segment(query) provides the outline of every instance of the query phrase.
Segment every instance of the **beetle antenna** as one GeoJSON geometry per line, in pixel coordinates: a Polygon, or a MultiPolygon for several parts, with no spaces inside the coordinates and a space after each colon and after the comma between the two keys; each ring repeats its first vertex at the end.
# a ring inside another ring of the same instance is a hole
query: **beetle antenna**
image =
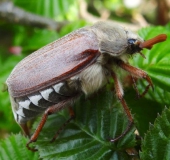
{"type": "Polygon", "coordinates": [[[165,34],[161,34],[153,38],[146,41],[145,41],[138,46],[143,49],[144,48],[151,49],[154,44],[165,41],[167,39],[167,35],[165,34]]]}

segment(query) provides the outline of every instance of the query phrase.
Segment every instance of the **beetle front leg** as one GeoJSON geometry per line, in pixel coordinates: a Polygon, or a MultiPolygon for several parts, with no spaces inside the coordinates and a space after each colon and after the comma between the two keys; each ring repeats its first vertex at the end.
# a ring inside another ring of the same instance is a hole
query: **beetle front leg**
{"type": "Polygon", "coordinates": [[[115,89],[116,93],[116,95],[120,101],[124,109],[124,110],[126,113],[129,120],[129,124],[125,131],[119,136],[115,138],[110,140],[112,142],[114,142],[118,140],[127,134],[128,132],[131,128],[133,124],[133,119],[129,109],[126,103],[126,102],[123,97],[123,89],[121,84],[119,80],[114,72],[111,73],[111,74],[114,80],[115,89]]]}
{"type": "Polygon", "coordinates": [[[139,92],[137,87],[136,82],[137,79],[133,76],[131,74],[131,77],[134,89],[136,92],[137,97],[140,98],[141,96],[139,92]]]}
{"type": "Polygon", "coordinates": [[[148,81],[148,84],[144,91],[140,96],[141,97],[143,97],[148,91],[151,86],[154,91],[154,87],[151,79],[147,74],[147,73],[142,70],[138,68],[136,68],[126,63],[121,60],[117,60],[116,62],[119,67],[120,67],[134,76],[138,78],[141,78],[146,79],[147,83],[148,81]]]}

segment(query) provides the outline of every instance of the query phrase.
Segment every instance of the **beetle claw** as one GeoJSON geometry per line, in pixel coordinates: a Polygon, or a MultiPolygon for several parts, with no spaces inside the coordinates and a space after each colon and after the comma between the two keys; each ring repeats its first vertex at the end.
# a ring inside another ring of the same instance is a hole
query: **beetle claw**
{"type": "Polygon", "coordinates": [[[38,149],[33,148],[29,146],[32,142],[33,144],[33,141],[31,139],[26,145],[27,149],[33,152],[39,151],[38,150],[38,149]]]}
{"type": "Polygon", "coordinates": [[[127,128],[126,129],[122,134],[117,137],[113,139],[109,139],[111,140],[109,141],[113,143],[117,141],[126,135],[130,130],[134,124],[133,121],[130,121],[127,128]]]}
{"type": "Polygon", "coordinates": [[[151,79],[148,75],[145,77],[146,81],[149,83],[149,87],[150,85],[153,91],[154,91],[154,87],[151,79]]]}

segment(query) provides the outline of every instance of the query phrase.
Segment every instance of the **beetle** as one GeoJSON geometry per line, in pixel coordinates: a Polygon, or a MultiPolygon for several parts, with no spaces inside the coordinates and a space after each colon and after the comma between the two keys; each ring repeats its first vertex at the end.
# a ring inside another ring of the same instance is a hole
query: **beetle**
{"type": "MultiPolygon", "coordinates": [[[[141,51],[144,48],[151,49],[154,44],[165,41],[167,37],[165,34],[161,34],[149,40],[145,41],[136,34],[120,26],[114,24],[110,22],[100,21],[91,26],[84,27],[73,32],[51,43],[29,55],[16,66],[11,73],[6,82],[10,96],[13,112],[15,119],[27,136],[29,132],[27,125],[28,121],[43,113],[42,118],[36,130],[27,144],[27,149],[35,150],[28,146],[31,143],[36,141],[41,130],[46,122],[48,115],[59,111],[67,106],[71,106],[73,101],[74,101],[83,94],[90,95],[106,85],[109,79],[113,78],[117,98],[119,99],[129,120],[129,125],[125,131],[118,137],[111,140],[112,143],[124,136],[129,130],[133,123],[133,119],[126,103],[123,97],[123,89],[120,78],[118,78],[119,70],[123,69],[129,73],[134,79],[134,77],[146,79],[148,85],[142,95],[146,94],[150,86],[153,88],[152,81],[145,71],[131,66],[128,62],[129,57],[137,53],[144,57],[141,51]]],[[[70,107],[70,119],[66,122],[68,122],[75,116],[70,107]]],[[[56,135],[52,138],[55,139],[56,135]]]]}

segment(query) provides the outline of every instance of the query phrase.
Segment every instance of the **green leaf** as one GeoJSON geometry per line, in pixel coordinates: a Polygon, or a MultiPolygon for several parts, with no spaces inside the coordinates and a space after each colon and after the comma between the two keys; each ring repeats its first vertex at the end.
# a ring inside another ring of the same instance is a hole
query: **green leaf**
{"type": "MultiPolygon", "coordinates": [[[[146,71],[151,78],[153,82],[154,87],[154,91],[153,92],[150,88],[149,90],[145,97],[146,98],[152,101],[154,101],[160,104],[162,104],[162,107],[166,105],[170,105],[169,95],[170,95],[170,67],[170,50],[169,46],[170,40],[169,38],[167,38],[167,40],[158,44],[154,45],[152,49],[150,50],[146,50],[146,49],[142,51],[146,57],[146,59],[144,59],[139,55],[135,55],[131,61],[132,65],[142,69],[142,70],[146,71]]],[[[144,28],[139,31],[139,35],[145,39],[149,39],[157,35],[163,33],[168,35],[166,36],[170,37],[170,34],[168,25],[165,27],[159,27],[161,26],[156,27],[152,27],[144,28]]],[[[140,80],[137,82],[139,91],[142,93],[147,84],[145,80],[140,80]]]]}
{"type": "Polygon", "coordinates": [[[170,109],[165,108],[165,109],[160,117],[159,114],[157,118],[155,121],[154,125],[150,127],[150,129],[147,133],[143,141],[142,146],[142,152],[140,153],[141,159],[146,160],[167,160],[170,158],[170,120],[170,109]]]}
{"type": "MultiPolygon", "coordinates": [[[[154,86],[157,86],[168,92],[170,91],[170,67],[170,50],[169,46],[170,40],[169,38],[167,38],[168,39],[164,42],[154,45],[152,49],[150,50],[144,50],[142,51],[146,57],[146,59],[143,59],[140,55],[136,55],[133,59],[132,64],[133,65],[140,68],[144,70],[148,73],[151,78],[153,82],[154,86]]],[[[168,37],[170,36],[170,34],[169,30],[163,27],[148,27],[150,28],[143,29],[139,32],[140,36],[147,40],[159,34],[163,33],[167,34],[168,37]]],[[[141,88],[145,88],[143,87],[147,84],[141,83],[140,82],[141,88]]]]}
{"type": "Polygon", "coordinates": [[[149,128],[149,123],[154,123],[155,119],[156,118],[158,113],[161,113],[164,106],[160,103],[157,102],[153,99],[149,99],[145,97],[140,98],[140,99],[136,97],[135,91],[132,89],[130,89],[125,92],[125,98],[129,108],[130,108],[132,113],[134,116],[135,121],[135,125],[137,128],[140,135],[140,136],[144,137],[144,135],[147,131],[149,128]]]}
{"type": "Polygon", "coordinates": [[[3,160],[23,160],[21,159],[28,160],[37,160],[38,158],[38,154],[36,153],[34,153],[28,150],[25,145],[27,140],[29,139],[24,138],[21,134],[16,134],[18,135],[12,135],[6,139],[1,141],[0,144],[0,159],[3,160]]]}
{"type": "MultiPolygon", "coordinates": [[[[98,93],[91,97],[87,98],[82,97],[79,101],[75,104],[74,109],[76,115],[76,119],[67,125],[63,131],[59,135],[55,142],[50,143],[50,141],[56,132],[69,117],[68,112],[64,111],[58,113],[49,117],[35,145],[38,150],[39,150],[40,158],[47,159],[83,159],[81,158],[90,159],[117,159],[119,156],[119,159],[129,159],[131,156],[127,154],[125,150],[128,148],[131,148],[135,146],[134,132],[134,128],[129,131],[128,134],[118,141],[114,143],[109,142],[109,138],[114,138],[118,136],[127,128],[128,122],[127,118],[119,102],[114,99],[112,92],[104,90],[98,93]]],[[[37,126],[38,122],[34,126],[34,131],[37,126]]]]}
{"type": "MultiPolygon", "coordinates": [[[[161,113],[165,105],[170,105],[170,101],[168,97],[170,96],[170,76],[169,67],[170,49],[168,46],[170,42],[169,38],[166,38],[168,39],[164,42],[154,45],[152,49],[150,50],[144,50],[142,51],[146,57],[146,59],[144,59],[139,55],[135,55],[132,60],[131,58],[131,63],[132,65],[142,69],[142,70],[146,71],[151,78],[153,82],[154,88],[154,92],[151,88],[149,90],[145,96],[139,99],[135,98],[135,93],[130,91],[130,93],[125,94],[127,102],[129,106],[132,110],[132,113],[135,114],[135,118],[137,127],[141,136],[144,136],[149,126],[149,122],[154,122],[156,117],[157,113],[161,113]]],[[[159,27],[152,27],[144,28],[139,31],[139,35],[145,39],[146,40],[151,38],[159,34],[163,33],[167,34],[168,37],[170,36],[169,29],[168,27],[161,27],[157,26],[159,27]]],[[[147,84],[145,80],[138,80],[137,83],[137,88],[141,94],[144,90],[147,84]]]]}
{"type": "Polygon", "coordinates": [[[170,101],[169,96],[170,98],[170,92],[167,91],[157,86],[156,87],[155,85],[154,90],[153,92],[149,91],[145,96],[145,98],[150,99],[148,100],[153,100],[158,103],[162,104],[162,106],[163,108],[166,104],[167,106],[170,105],[170,101]]]}

